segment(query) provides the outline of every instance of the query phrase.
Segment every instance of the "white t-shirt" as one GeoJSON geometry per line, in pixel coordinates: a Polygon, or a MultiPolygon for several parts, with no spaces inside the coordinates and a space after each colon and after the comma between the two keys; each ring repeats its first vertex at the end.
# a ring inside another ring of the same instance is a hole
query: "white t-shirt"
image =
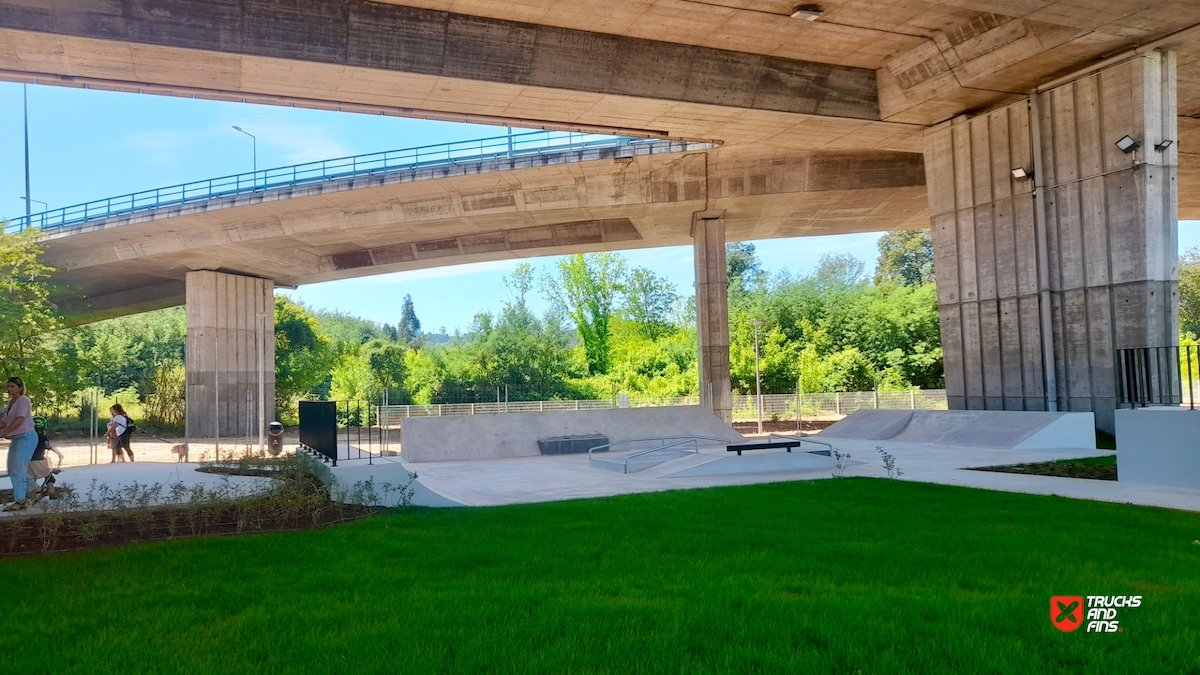
{"type": "Polygon", "coordinates": [[[128,427],[128,418],[123,415],[118,415],[112,418],[112,422],[114,423],[114,432],[118,437],[124,435],[124,434],[128,427]]]}

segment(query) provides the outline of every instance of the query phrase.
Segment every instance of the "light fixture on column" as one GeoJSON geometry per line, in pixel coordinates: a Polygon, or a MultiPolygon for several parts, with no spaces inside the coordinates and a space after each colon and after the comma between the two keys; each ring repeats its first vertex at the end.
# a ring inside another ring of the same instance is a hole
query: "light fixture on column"
{"type": "Polygon", "coordinates": [[[1154,146],[1154,149],[1160,152],[1167,150],[1175,142],[1172,140],[1168,140],[1164,139],[1164,140],[1154,146]]]}
{"type": "Polygon", "coordinates": [[[804,4],[795,7],[790,17],[796,19],[800,19],[808,21],[813,21],[822,16],[823,10],[819,5],[813,4],[804,4]]]}
{"type": "Polygon", "coordinates": [[[1124,153],[1128,154],[1135,151],[1141,147],[1141,143],[1135,140],[1127,134],[1115,143],[1116,147],[1124,153]]]}
{"type": "Polygon", "coordinates": [[[1014,179],[1019,180],[1026,180],[1031,178],[1031,174],[1027,172],[1025,168],[1019,167],[1012,170],[1011,173],[1014,179]]]}

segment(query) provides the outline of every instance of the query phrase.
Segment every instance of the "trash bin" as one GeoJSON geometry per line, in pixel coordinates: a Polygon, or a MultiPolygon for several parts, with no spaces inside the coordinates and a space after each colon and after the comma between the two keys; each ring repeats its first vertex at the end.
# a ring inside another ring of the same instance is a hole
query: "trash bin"
{"type": "Polygon", "coordinates": [[[268,434],[268,450],[272,456],[278,456],[283,450],[283,438],[284,428],[282,424],[276,421],[269,423],[268,434]]]}

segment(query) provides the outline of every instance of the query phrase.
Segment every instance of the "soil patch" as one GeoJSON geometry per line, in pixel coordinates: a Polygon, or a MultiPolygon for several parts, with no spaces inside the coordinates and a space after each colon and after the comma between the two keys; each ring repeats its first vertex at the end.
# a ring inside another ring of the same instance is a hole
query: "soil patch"
{"type": "MultiPolygon", "coordinates": [[[[797,423],[793,420],[789,421],[785,420],[775,421],[763,420],[763,433],[795,434],[797,430],[797,423]]],[[[804,420],[802,429],[805,434],[820,432],[836,422],[828,420],[820,420],[814,421],[804,420]]],[[[753,434],[758,432],[758,421],[735,421],[732,427],[741,434],[753,434]]]]}
{"type": "Polygon", "coordinates": [[[973,470],[1033,475],[1037,475],[1117,481],[1116,455],[1112,456],[1043,462],[977,468],[973,470]]]}

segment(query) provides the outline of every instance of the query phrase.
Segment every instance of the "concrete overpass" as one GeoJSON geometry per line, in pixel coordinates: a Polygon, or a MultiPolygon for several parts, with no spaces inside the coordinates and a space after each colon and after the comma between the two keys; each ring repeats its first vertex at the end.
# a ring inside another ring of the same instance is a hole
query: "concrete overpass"
{"type": "MultiPolygon", "coordinates": [[[[1200,218],[1200,158],[1192,148],[1200,118],[1200,4],[1186,0],[828,0],[795,15],[791,0],[613,0],[600,7],[582,0],[513,2],[506,0],[258,0],[228,3],[193,0],[0,0],[0,77],[16,80],[668,139],[723,143],[709,158],[710,169],[731,156],[763,173],[779,154],[819,161],[822,152],[907,153],[912,157],[880,171],[904,174],[923,157],[935,244],[949,396],[954,407],[1096,410],[1101,426],[1111,429],[1114,349],[1175,343],[1175,224],[1179,214],[1200,218]],[[1139,146],[1119,150],[1114,144],[1126,135],[1139,146]]],[[[703,397],[718,411],[728,379],[723,247],[733,216],[709,205],[670,227],[691,234],[697,250],[703,397]]],[[[752,231],[794,232],[779,211],[766,209],[752,231]]],[[[716,192],[714,174],[695,168],[697,181],[709,197],[716,192]]]]}

